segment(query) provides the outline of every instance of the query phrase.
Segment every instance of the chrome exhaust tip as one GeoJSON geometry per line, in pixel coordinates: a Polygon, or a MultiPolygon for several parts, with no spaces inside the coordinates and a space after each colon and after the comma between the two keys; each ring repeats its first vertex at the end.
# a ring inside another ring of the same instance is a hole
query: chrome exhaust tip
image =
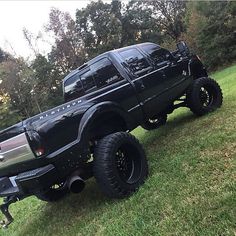
{"type": "Polygon", "coordinates": [[[68,182],[68,186],[69,190],[73,193],[79,193],[83,190],[85,186],[85,182],[81,177],[77,175],[74,175],[70,177],[68,182]]]}

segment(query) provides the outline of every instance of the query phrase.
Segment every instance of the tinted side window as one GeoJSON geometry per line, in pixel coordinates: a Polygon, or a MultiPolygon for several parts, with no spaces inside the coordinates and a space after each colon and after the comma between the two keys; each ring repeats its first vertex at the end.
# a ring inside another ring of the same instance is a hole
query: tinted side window
{"type": "Polygon", "coordinates": [[[74,75],[66,80],[64,84],[64,88],[65,94],[64,93],[65,99],[66,101],[78,98],[79,97],[84,95],[84,91],[81,83],[79,74],[78,73],[74,75]]]}
{"type": "Polygon", "coordinates": [[[146,45],[142,46],[142,48],[148,55],[149,53],[149,55],[156,65],[160,67],[161,66],[165,64],[170,58],[170,52],[167,50],[154,45],[146,45]]]}
{"type": "Polygon", "coordinates": [[[98,88],[100,88],[114,83],[123,79],[115,67],[108,58],[104,58],[95,63],[91,65],[91,69],[94,73],[94,77],[98,88]]]}
{"type": "Polygon", "coordinates": [[[82,73],[80,76],[81,76],[81,81],[84,89],[86,93],[92,92],[92,91],[96,90],[96,85],[94,79],[94,73],[91,69],[87,71],[82,73]]]}
{"type": "Polygon", "coordinates": [[[126,62],[129,66],[132,71],[135,75],[140,75],[144,72],[151,68],[149,64],[142,54],[136,49],[134,47],[133,49],[129,49],[122,51],[119,52],[121,56],[126,62]]]}
{"type": "Polygon", "coordinates": [[[72,76],[64,82],[65,100],[67,101],[78,98],[79,97],[85,95],[85,93],[89,93],[94,91],[98,88],[100,88],[114,83],[123,79],[122,77],[110,60],[106,58],[105,58],[98,61],[83,70],[72,76]]]}

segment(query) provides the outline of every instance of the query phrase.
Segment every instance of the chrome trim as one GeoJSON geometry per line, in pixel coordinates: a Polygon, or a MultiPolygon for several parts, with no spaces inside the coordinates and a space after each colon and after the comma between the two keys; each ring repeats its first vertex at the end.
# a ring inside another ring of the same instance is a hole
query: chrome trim
{"type": "Polygon", "coordinates": [[[29,160],[35,159],[35,156],[30,147],[25,132],[21,134],[16,136],[0,143],[0,170],[5,168],[8,166],[22,162],[29,160]]]}

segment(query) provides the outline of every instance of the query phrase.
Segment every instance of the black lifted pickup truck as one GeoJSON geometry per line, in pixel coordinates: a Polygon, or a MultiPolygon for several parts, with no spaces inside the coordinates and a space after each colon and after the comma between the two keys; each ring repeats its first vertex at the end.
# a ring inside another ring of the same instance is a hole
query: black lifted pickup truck
{"type": "Polygon", "coordinates": [[[7,219],[1,223],[5,227],[11,223],[13,219],[8,210],[9,205],[30,195],[35,195],[40,199],[46,201],[56,201],[70,192],[78,193],[82,191],[88,178],[94,176],[102,191],[110,197],[121,198],[129,196],[143,184],[148,174],[148,166],[144,150],[136,138],[129,133],[139,125],[148,130],[157,128],[165,123],[168,115],[175,109],[181,107],[187,107],[197,115],[203,115],[221,106],[222,102],[222,93],[218,84],[208,76],[205,68],[197,55],[191,54],[187,46],[183,41],[177,44],[177,51],[171,52],[153,43],[143,43],[110,51],[98,56],[67,75],[63,81],[64,104],[25,120],[0,132],[0,196],[5,198],[0,209],[7,219]]]}

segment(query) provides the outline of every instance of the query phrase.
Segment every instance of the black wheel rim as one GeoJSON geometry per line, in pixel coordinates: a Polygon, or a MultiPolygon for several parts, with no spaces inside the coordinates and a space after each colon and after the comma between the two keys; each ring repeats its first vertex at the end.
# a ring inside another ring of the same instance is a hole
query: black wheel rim
{"type": "Polygon", "coordinates": [[[202,87],[201,86],[199,97],[200,95],[200,101],[203,107],[207,107],[211,105],[213,101],[213,92],[210,88],[202,87]]]}
{"type": "Polygon", "coordinates": [[[151,125],[155,125],[157,127],[162,125],[165,124],[166,120],[166,118],[163,114],[163,116],[159,115],[161,116],[155,116],[149,119],[148,118],[148,123],[151,125]]]}
{"type": "Polygon", "coordinates": [[[157,124],[160,123],[160,119],[158,118],[155,118],[147,120],[149,121],[149,123],[153,124],[157,124]]]}
{"type": "Polygon", "coordinates": [[[136,148],[135,148],[131,145],[122,145],[117,151],[115,157],[116,155],[116,162],[118,174],[122,180],[123,181],[128,184],[132,184],[138,181],[140,177],[141,171],[141,161],[140,156],[136,148]]]}

